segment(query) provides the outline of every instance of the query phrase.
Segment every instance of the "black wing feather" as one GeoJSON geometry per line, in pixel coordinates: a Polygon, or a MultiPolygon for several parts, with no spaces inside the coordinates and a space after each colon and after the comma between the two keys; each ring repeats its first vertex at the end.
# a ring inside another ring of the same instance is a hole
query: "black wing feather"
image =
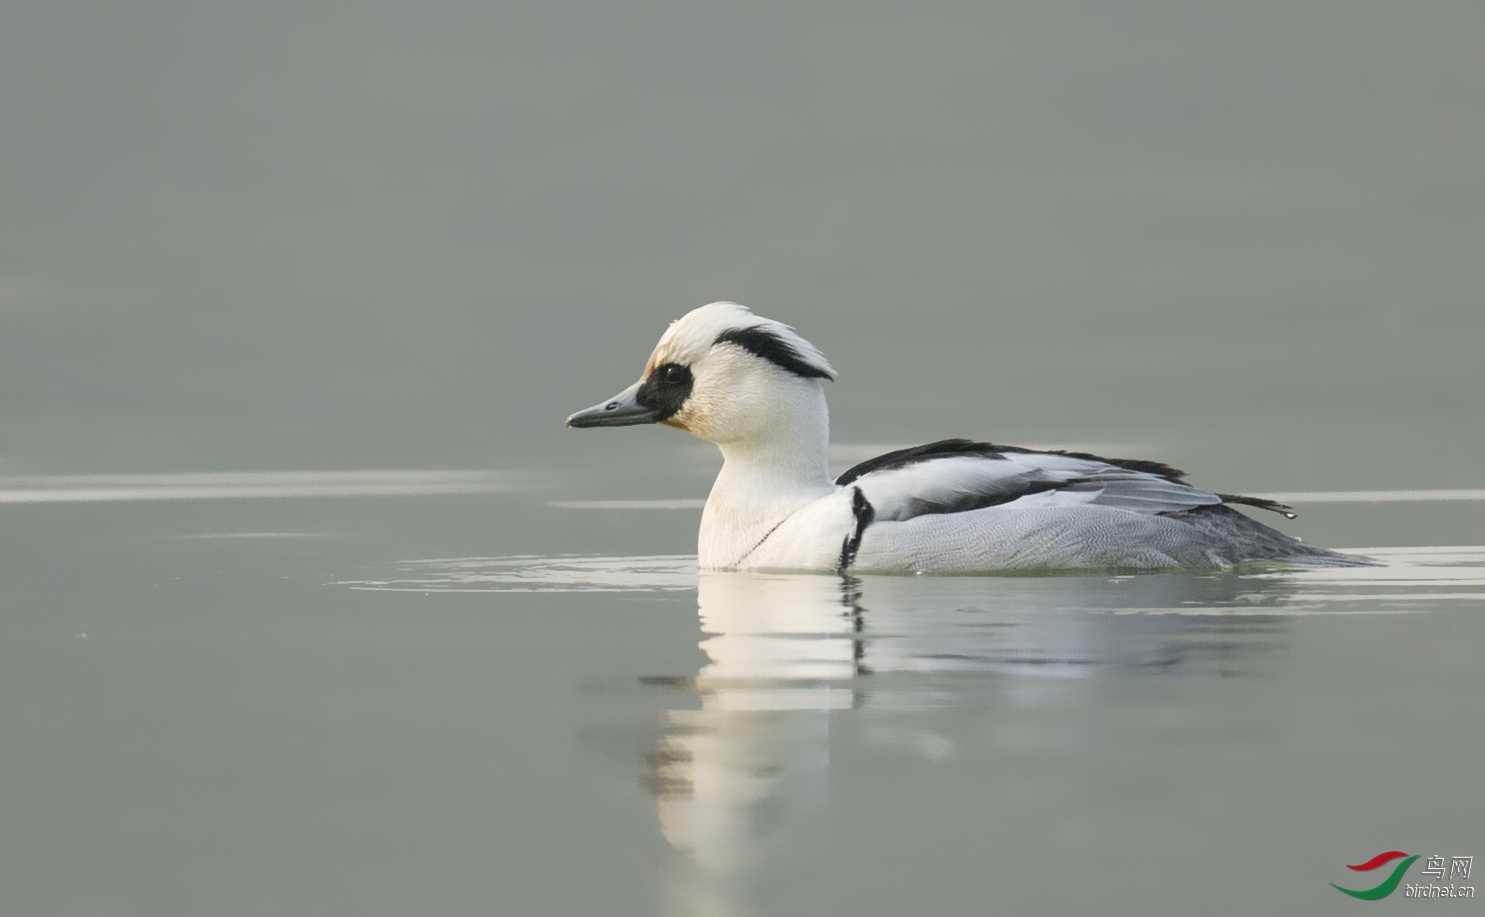
{"type": "MultiPolygon", "coordinates": [[[[1059,450],[1040,450],[959,439],[948,439],[878,455],[851,468],[835,479],[838,486],[847,486],[867,475],[899,469],[938,459],[968,457],[1006,461],[1010,455],[1050,455],[1097,463],[1187,487],[1185,472],[1160,462],[1145,460],[1109,458],[1088,453],[1059,450]]],[[[1109,482],[1103,476],[1095,473],[1082,478],[1047,481],[1030,476],[1011,489],[1001,480],[995,488],[982,492],[972,490],[955,494],[947,500],[943,495],[921,498],[906,494],[899,497],[900,506],[894,514],[902,518],[929,513],[963,512],[1008,502],[1046,490],[1083,490],[1103,486],[1109,482]]],[[[1296,518],[1293,509],[1284,504],[1262,498],[1228,494],[1217,494],[1206,497],[1214,503],[1213,496],[1225,503],[1242,504],[1282,514],[1288,518],[1296,518]]]]}
{"type": "Polygon", "coordinates": [[[845,485],[868,473],[902,467],[931,459],[952,456],[970,455],[991,459],[1003,459],[1007,453],[1032,454],[1048,454],[1099,462],[1124,469],[1153,475],[1175,482],[1180,482],[1187,476],[1185,472],[1160,462],[1145,460],[1109,458],[1088,453],[1058,450],[1040,450],[978,442],[958,438],[938,441],[924,445],[890,452],[863,462],[849,469],[836,479],[837,485],[845,485]]]}

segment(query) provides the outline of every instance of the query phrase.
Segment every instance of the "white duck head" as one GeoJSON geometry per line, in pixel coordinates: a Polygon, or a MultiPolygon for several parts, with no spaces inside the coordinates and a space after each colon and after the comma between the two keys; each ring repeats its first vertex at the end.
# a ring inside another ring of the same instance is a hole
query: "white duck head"
{"type": "Polygon", "coordinates": [[[725,460],[703,509],[698,544],[699,563],[708,568],[733,567],[788,515],[836,489],[829,475],[827,457],[829,426],[823,383],[836,373],[820,351],[786,325],[756,315],[736,303],[720,302],[697,308],[672,324],[660,339],[638,382],[606,401],[567,418],[568,427],[620,426],[653,423],[675,427],[718,445],[725,460]]]}
{"type": "Polygon", "coordinates": [[[811,438],[828,438],[822,381],[835,378],[835,372],[822,353],[788,326],[756,315],[743,306],[729,302],[717,302],[695,309],[670,325],[657,344],[639,381],[606,401],[568,417],[566,426],[580,428],[658,423],[677,428],[724,447],[760,445],[809,433],[811,438]]]}

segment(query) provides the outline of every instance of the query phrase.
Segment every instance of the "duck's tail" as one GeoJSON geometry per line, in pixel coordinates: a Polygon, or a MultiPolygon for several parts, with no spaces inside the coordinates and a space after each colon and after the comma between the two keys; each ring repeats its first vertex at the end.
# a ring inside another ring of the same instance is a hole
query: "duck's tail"
{"type": "MultiPolygon", "coordinates": [[[[1212,505],[1170,514],[1195,528],[1217,552],[1230,558],[1234,563],[1245,561],[1273,561],[1339,567],[1379,566],[1380,562],[1363,556],[1348,554],[1304,543],[1295,538],[1261,523],[1226,505],[1212,505]]],[[[1221,495],[1227,502],[1242,503],[1281,513],[1291,518],[1293,511],[1289,507],[1256,498],[1235,498],[1221,495]]]]}

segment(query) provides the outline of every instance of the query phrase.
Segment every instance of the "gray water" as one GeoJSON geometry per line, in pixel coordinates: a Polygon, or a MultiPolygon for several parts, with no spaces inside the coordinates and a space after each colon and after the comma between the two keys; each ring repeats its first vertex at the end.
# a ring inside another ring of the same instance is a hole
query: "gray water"
{"type": "Polygon", "coordinates": [[[1329,887],[1370,888],[1384,875],[1345,869],[1385,849],[1447,858],[1480,853],[1485,624],[1485,108],[1485,8],[1473,3],[927,5],[211,4],[11,4],[0,28],[0,914],[61,915],[1323,913],[1412,907],[1402,892],[1368,906],[1329,887]],[[1286,495],[1302,513],[1283,530],[1388,562],[1378,569],[1129,577],[859,578],[699,575],[693,567],[697,508],[719,463],[713,449],[668,430],[563,431],[560,419],[632,382],[667,320],[722,297],[792,324],[829,354],[837,468],[891,447],[956,435],[1160,459],[1220,491],[1286,495]]]}

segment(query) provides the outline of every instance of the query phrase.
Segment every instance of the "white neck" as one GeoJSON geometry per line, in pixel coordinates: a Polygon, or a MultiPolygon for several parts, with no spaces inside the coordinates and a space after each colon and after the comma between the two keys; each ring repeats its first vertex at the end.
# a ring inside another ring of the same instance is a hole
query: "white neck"
{"type": "Polygon", "coordinates": [[[823,386],[816,380],[797,386],[786,409],[780,410],[762,432],[743,439],[718,443],[725,460],[703,510],[698,542],[699,565],[704,569],[735,568],[777,525],[795,511],[836,489],[828,472],[827,455],[829,424],[823,386]]]}

